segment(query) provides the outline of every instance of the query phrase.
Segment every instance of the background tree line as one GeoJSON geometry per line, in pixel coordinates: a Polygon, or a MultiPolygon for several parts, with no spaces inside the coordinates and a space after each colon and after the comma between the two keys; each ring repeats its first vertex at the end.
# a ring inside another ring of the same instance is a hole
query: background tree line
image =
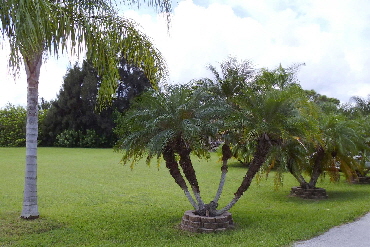
{"type": "MultiPolygon", "coordinates": [[[[91,64],[86,61],[80,66],[76,64],[67,70],[62,87],[56,99],[50,102],[46,101],[42,98],[39,104],[39,145],[44,146],[77,147],[112,147],[118,139],[114,132],[115,122],[119,114],[129,108],[130,102],[133,98],[152,86],[141,69],[128,64],[126,60],[122,58],[119,67],[120,81],[112,104],[100,111],[98,107],[98,92],[101,83],[101,79],[91,64]]],[[[21,106],[15,106],[10,103],[0,109],[0,146],[25,146],[26,109],[21,106]]],[[[325,111],[330,112],[339,112],[349,118],[353,119],[370,116],[370,97],[366,99],[356,96],[352,97],[350,102],[341,105],[338,99],[319,94],[313,90],[305,90],[307,97],[325,111]]],[[[233,86],[224,84],[224,90],[226,94],[233,94],[240,83],[236,80],[233,86]]],[[[247,158],[239,157],[241,162],[247,162],[247,158]]],[[[211,71],[216,72],[216,67],[210,66],[211,71]]]]}
{"type": "MultiPolygon", "coordinates": [[[[39,146],[46,146],[75,147],[112,147],[117,138],[113,132],[115,124],[116,115],[126,110],[129,106],[130,100],[151,86],[150,82],[141,69],[128,64],[126,60],[122,58],[118,69],[120,77],[119,84],[112,104],[102,110],[99,109],[98,100],[98,93],[101,83],[101,79],[91,64],[86,61],[80,66],[76,64],[68,70],[64,78],[63,84],[56,99],[50,102],[46,101],[42,98],[38,105],[39,109],[39,146]]],[[[9,104],[0,109],[0,146],[25,146],[26,124],[26,109],[21,106],[16,106],[9,104]]]]}

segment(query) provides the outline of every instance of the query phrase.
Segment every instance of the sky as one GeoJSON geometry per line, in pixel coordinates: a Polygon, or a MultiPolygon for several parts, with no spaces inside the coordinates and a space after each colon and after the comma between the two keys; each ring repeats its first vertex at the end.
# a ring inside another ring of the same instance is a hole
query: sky
{"type": "MultiPolygon", "coordinates": [[[[193,79],[211,77],[207,64],[217,66],[231,56],[241,60],[250,60],[256,69],[263,68],[273,69],[281,64],[284,68],[299,63],[304,63],[296,76],[304,89],[313,90],[320,94],[339,99],[343,103],[349,102],[351,96],[367,97],[370,93],[370,1],[366,0],[211,0],[180,0],[174,2],[169,31],[164,15],[156,13],[145,8],[137,9],[120,8],[120,14],[137,22],[143,32],[147,34],[166,60],[169,72],[168,83],[186,83],[193,79]]],[[[16,105],[26,105],[26,77],[24,71],[14,80],[7,66],[8,49],[5,44],[0,50],[0,108],[8,103],[16,105]]],[[[39,88],[39,96],[49,100],[55,99],[61,87],[67,68],[77,60],[67,56],[62,56],[58,59],[50,57],[42,65],[39,88]]]]}

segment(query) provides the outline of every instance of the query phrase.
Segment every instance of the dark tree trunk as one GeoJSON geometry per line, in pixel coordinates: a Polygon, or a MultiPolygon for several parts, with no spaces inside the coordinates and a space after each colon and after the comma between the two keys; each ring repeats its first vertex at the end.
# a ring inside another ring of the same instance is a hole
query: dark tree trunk
{"type": "Polygon", "coordinates": [[[186,178],[189,182],[191,186],[195,192],[199,193],[200,191],[195,171],[193,167],[192,162],[190,158],[190,154],[191,150],[185,148],[178,151],[180,158],[179,162],[182,169],[186,178]]]}
{"type": "Polygon", "coordinates": [[[168,168],[171,175],[174,179],[177,184],[181,187],[192,206],[198,211],[199,207],[192,197],[188,190],[188,188],[186,182],[183,177],[181,173],[177,162],[175,156],[174,150],[169,146],[167,146],[164,151],[163,154],[164,159],[166,164],[167,169],[168,168]]]}
{"type": "Polygon", "coordinates": [[[184,190],[188,190],[187,185],[181,173],[176,160],[175,157],[174,151],[170,147],[166,147],[164,152],[163,153],[163,157],[165,161],[166,165],[167,169],[168,168],[171,175],[174,179],[177,184],[184,190]]]}
{"type": "Polygon", "coordinates": [[[240,198],[243,194],[249,187],[255,175],[260,169],[266,160],[266,159],[271,147],[271,144],[267,135],[268,134],[264,134],[259,138],[257,148],[254,154],[254,156],[249,168],[242,182],[242,183],[235,194],[235,198],[240,198]]]}
{"type": "Polygon", "coordinates": [[[180,157],[180,158],[179,162],[184,174],[186,178],[190,184],[197,202],[199,206],[199,210],[204,208],[204,204],[202,199],[200,195],[200,191],[199,186],[194,168],[193,167],[192,162],[190,157],[191,149],[186,147],[186,145],[181,141],[177,151],[180,157]]]}
{"type": "Polygon", "coordinates": [[[227,161],[229,159],[233,156],[229,145],[225,144],[223,144],[222,149],[222,161],[227,161]]]}
{"type": "Polygon", "coordinates": [[[317,182],[319,178],[323,171],[322,162],[324,158],[325,154],[325,151],[322,146],[319,146],[316,151],[316,156],[314,160],[314,164],[313,169],[310,180],[309,185],[310,188],[315,188],[317,182]]]}

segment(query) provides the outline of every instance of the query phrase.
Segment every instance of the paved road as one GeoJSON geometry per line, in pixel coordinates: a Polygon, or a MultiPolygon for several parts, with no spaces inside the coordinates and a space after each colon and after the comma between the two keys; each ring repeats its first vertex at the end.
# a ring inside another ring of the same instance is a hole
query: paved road
{"type": "Polygon", "coordinates": [[[354,222],[335,227],[331,229],[327,232],[310,240],[298,242],[293,245],[295,247],[370,247],[370,213],[369,213],[354,222]]]}

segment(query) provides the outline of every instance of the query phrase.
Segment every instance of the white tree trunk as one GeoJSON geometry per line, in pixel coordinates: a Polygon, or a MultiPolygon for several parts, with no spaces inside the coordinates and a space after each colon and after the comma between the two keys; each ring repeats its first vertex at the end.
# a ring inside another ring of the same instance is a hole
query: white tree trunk
{"type": "MultiPolygon", "coordinates": [[[[214,199],[213,198],[213,202],[215,202],[217,204],[220,197],[222,193],[225,182],[226,181],[227,169],[222,169],[221,177],[220,180],[218,189],[214,199]]],[[[224,160],[223,163],[223,167],[227,167],[227,160],[224,160]]]]}
{"type": "Polygon", "coordinates": [[[37,149],[38,127],[38,87],[41,64],[42,64],[42,52],[31,59],[24,58],[27,77],[27,114],[26,137],[26,156],[25,179],[23,207],[21,217],[25,219],[32,219],[40,217],[39,216],[37,194],[37,149]]]}
{"type": "Polygon", "coordinates": [[[195,188],[193,191],[193,192],[196,199],[198,203],[198,209],[203,209],[204,207],[204,203],[199,192],[196,192],[195,188]]]}
{"type": "Polygon", "coordinates": [[[188,190],[184,190],[184,192],[189,201],[195,210],[198,210],[199,208],[199,207],[195,201],[192,197],[189,191],[188,190]]]}
{"type": "Polygon", "coordinates": [[[223,209],[219,210],[216,211],[216,215],[221,215],[232,208],[237,202],[240,198],[234,197],[229,204],[224,207],[223,209]]]}

